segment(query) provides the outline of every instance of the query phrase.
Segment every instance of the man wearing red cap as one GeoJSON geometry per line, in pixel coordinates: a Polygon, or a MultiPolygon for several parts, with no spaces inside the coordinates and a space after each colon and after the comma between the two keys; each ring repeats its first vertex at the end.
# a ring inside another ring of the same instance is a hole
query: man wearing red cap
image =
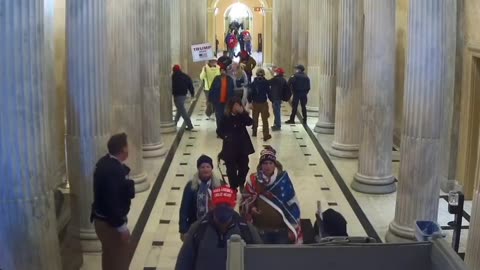
{"type": "Polygon", "coordinates": [[[247,74],[248,78],[248,83],[252,83],[252,79],[253,71],[257,64],[254,58],[249,55],[247,51],[242,51],[238,54],[240,54],[240,63],[241,63],[245,65],[245,67],[244,69],[247,74]]]}
{"type": "Polygon", "coordinates": [[[174,103],[177,109],[175,117],[175,122],[178,122],[181,116],[184,120],[186,125],[186,130],[193,130],[193,125],[186,109],[185,104],[187,93],[190,92],[192,99],[194,96],[194,88],[192,80],[186,73],[182,72],[179,65],[174,65],[172,69],[173,72],[172,77],[172,92],[174,99],[174,103]]]}
{"type": "Polygon", "coordinates": [[[225,113],[225,107],[228,101],[235,95],[234,88],[234,82],[232,78],[227,74],[227,67],[224,63],[219,63],[220,71],[221,75],[217,76],[214,80],[209,94],[209,101],[214,105],[217,127],[217,129],[222,120],[225,113]]]}
{"type": "Polygon", "coordinates": [[[236,193],[231,189],[227,187],[221,187],[212,191],[212,201],[215,208],[210,212],[202,220],[195,223],[190,229],[177,258],[175,270],[226,270],[227,246],[227,242],[232,235],[240,235],[247,244],[262,244],[261,238],[256,230],[253,226],[246,223],[234,209],[236,202],[236,193]]]}
{"type": "Polygon", "coordinates": [[[276,68],[274,76],[270,81],[270,86],[269,97],[272,104],[274,115],[275,116],[274,123],[272,127],[272,131],[281,131],[281,107],[282,101],[289,101],[291,97],[292,93],[284,76],[284,68],[276,68]]]}

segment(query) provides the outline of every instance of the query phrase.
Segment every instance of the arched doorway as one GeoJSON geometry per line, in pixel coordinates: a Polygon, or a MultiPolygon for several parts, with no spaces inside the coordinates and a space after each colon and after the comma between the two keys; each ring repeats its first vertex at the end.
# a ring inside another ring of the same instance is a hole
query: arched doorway
{"type": "Polygon", "coordinates": [[[244,5],[248,7],[250,17],[252,18],[250,22],[247,20],[248,27],[244,22],[245,29],[249,28],[252,39],[252,51],[257,52],[260,48],[261,54],[261,59],[256,60],[261,64],[269,66],[272,62],[272,39],[273,13],[272,4],[273,0],[208,0],[208,39],[211,44],[215,44],[218,39],[218,50],[222,51],[226,49],[225,40],[226,26],[227,28],[226,17],[232,13],[236,4],[244,5]]]}
{"type": "MultiPolygon", "coordinates": [[[[250,29],[254,29],[253,24],[253,13],[249,7],[242,3],[238,2],[229,6],[226,10],[224,14],[224,33],[230,33],[235,30],[238,34],[245,30],[250,31],[250,29]]],[[[239,43],[235,49],[235,55],[240,51],[240,45],[239,43]]]]}

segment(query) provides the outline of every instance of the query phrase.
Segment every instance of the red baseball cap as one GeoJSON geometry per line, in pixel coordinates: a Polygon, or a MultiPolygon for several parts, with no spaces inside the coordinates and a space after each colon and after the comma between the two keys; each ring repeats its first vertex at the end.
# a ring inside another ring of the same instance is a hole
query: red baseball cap
{"type": "Polygon", "coordinates": [[[232,208],[235,207],[237,198],[236,197],[236,192],[232,189],[228,187],[219,187],[221,188],[214,189],[212,193],[212,200],[213,204],[215,207],[223,204],[226,204],[232,207],[232,208]]]}
{"type": "Polygon", "coordinates": [[[274,71],[277,73],[283,75],[285,72],[283,68],[278,68],[274,71]]]}
{"type": "Polygon", "coordinates": [[[172,69],[173,72],[177,72],[182,70],[181,69],[180,65],[176,64],[178,65],[174,65],[172,69]]]}

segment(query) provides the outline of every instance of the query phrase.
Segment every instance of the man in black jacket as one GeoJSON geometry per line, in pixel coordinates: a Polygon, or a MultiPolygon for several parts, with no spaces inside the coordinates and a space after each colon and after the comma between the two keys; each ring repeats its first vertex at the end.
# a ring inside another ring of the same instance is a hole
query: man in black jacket
{"type": "Polygon", "coordinates": [[[310,80],[308,76],[304,73],[305,69],[303,65],[298,65],[294,68],[296,69],[296,73],[289,79],[288,84],[292,90],[293,94],[292,107],[292,112],[289,120],[284,123],[289,124],[295,124],[295,118],[299,102],[300,102],[302,108],[303,122],[306,125],[307,117],[307,112],[306,105],[308,100],[307,96],[310,90],[310,80]]]}
{"type": "Polygon", "coordinates": [[[277,68],[275,71],[275,77],[269,80],[270,86],[269,98],[272,103],[273,110],[274,114],[274,125],[271,127],[273,131],[281,131],[281,106],[282,102],[287,94],[291,95],[291,91],[284,76],[284,72],[283,68],[277,68]]]}
{"type": "Polygon", "coordinates": [[[177,109],[175,117],[176,124],[182,116],[186,124],[186,130],[192,130],[193,126],[190,118],[185,108],[185,103],[188,90],[193,98],[194,96],[194,88],[192,80],[188,75],[181,71],[180,65],[173,65],[172,84],[172,92],[174,99],[174,103],[177,109]]]}
{"type": "Polygon", "coordinates": [[[128,256],[128,245],[130,234],[127,225],[127,216],[130,209],[131,200],[135,195],[134,182],[128,178],[130,170],[123,162],[128,158],[128,150],[127,135],[124,133],[113,135],[108,142],[108,149],[109,153],[98,161],[95,167],[93,188],[94,194],[94,201],[92,207],[91,221],[94,222],[96,232],[102,244],[102,270],[128,270],[128,262],[125,260],[128,256]]]}

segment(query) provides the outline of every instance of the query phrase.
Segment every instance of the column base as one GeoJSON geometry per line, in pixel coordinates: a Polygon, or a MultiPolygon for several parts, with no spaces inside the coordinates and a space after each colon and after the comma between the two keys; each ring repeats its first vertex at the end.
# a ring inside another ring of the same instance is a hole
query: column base
{"type": "Polygon", "coordinates": [[[396,191],[396,186],[395,181],[393,175],[385,177],[371,177],[367,176],[357,173],[354,178],[354,180],[351,185],[352,189],[359,192],[369,194],[388,194],[392,193],[396,191]]]}
{"type": "Polygon", "coordinates": [[[318,122],[315,127],[314,130],[316,133],[327,134],[334,134],[334,126],[336,126],[332,123],[330,123],[318,122]]]}
{"type": "Polygon", "coordinates": [[[150,184],[147,180],[147,174],[144,172],[142,172],[142,173],[138,175],[132,176],[132,179],[135,183],[135,192],[138,193],[144,192],[150,188],[150,184]]]}
{"type": "Polygon", "coordinates": [[[449,179],[443,178],[445,179],[441,179],[441,189],[443,192],[448,193],[453,190],[457,187],[457,181],[453,179],[449,179]]]}
{"type": "Polygon", "coordinates": [[[334,141],[332,144],[332,149],[329,154],[335,157],[349,159],[354,159],[358,158],[359,154],[359,145],[353,145],[341,144],[334,141]]]}
{"type": "Polygon", "coordinates": [[[177,128],[174,121],[166,123],[161,123],[160,126],[161,132],[162,134],[166,134],[173,133],[177,131],[177,128]]]}
{"type": "Polygon", "coordinates": [[[394,221],[389,225],[389,229],[385,237],[387,243],[407,243],[416,242],[415,233],[413,229],[411,228],[398,225],[394,221]]]}
{"type": "Polygon", "coordinates": [[[143,145],[143,157],[146,158],[153,158],[160,157],[165,155],[167,151],[167,149],[165,148],[163,143],[158,143],[160,144],[147,145],[143,145]]]}
{"type": "Polygon", "coordinates": [[[307,106],[306,105],[307,112],[317,112],[319,111],[319,107],[307,106]]]}
{"type": "Polygon", "coordinates": [[[82,252],[87,253],[99,253],[102,251],[102,247],[101,243],[96,234],[95,230],[80,230],[79,235],[82,252]]]}

